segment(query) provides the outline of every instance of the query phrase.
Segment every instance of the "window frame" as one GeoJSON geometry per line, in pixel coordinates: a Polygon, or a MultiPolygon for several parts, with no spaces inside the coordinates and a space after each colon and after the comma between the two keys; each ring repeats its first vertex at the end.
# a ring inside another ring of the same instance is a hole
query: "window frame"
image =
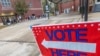
{"type": "Polygon", "coordinates": [[[100,4],[100,1],[96,0],[95,0],[95,4],[100,4]]]}
{"type": "Polygon", "coordinates": [[[11,1],[9,0],[0,0],[0,1],[2,5],[2,7],[11,7],[11,1]]]}

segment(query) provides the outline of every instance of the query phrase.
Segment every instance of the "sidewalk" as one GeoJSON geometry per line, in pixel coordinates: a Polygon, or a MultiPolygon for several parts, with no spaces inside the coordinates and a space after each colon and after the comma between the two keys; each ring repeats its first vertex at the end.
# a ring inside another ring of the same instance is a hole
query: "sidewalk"
{"type": "MultiPolygon", "coordinates": [[[[59,24],[60,23],[84,22],[84,19],[81,18],[81,15],[77,14],[77,15],[67,15],[67,14],[62,14],[62,15],[60,15],[53,18],[52,17],[49,19],[50,21],[61,21],[56,23],[56,24],[58,23],[59,24]]],[[[88,15],[88,21],[100,21],[100,12],[99,13],[89,13],[89,15],[88,15]]],[[[50,24],[53,24],[53,23],[50,23],[50,24]]],[[[55,24],[55,23],[54,23],[55,24]]]]}
{"type": "Polygon", "coordinates": [[[89,21],[100,21],[100,12],[96,13],[90,13],[89,16],[89,21]]]}

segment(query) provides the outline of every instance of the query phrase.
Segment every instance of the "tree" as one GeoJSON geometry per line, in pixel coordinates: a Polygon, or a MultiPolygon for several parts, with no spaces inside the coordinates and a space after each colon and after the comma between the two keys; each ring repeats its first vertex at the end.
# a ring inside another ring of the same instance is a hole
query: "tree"
{"type": "Polygon", "coordinates": [[[15,9],[15,13],[18,15],[19,15],[23,16],[26,12],[27,14],[28,9],[28,5],[26,4],[25,0],[16,0],[14,8],[15,9]]]}

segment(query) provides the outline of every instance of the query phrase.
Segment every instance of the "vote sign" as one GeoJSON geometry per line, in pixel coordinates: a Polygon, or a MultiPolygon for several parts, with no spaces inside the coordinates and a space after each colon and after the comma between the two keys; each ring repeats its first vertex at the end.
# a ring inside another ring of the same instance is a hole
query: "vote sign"
{"type": "Polygon", "coordinates": [[[100,56],[100,22],[91,22],[87,23],[82,23],[66,24],[55,25],[43,26],[44,25],[40,26],[33,26],[33,27],[32,31],[33,30],[36,41],[41,52],[42,56],[100,56]]]}

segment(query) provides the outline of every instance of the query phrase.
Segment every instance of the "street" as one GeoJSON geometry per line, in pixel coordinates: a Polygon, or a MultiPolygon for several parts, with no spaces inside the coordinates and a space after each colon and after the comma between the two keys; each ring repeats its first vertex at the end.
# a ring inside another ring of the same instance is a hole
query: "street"
{"type": "MultiPolygon", "coordinates": [[[[27,21],[23,22],[13,25],[12,25],[0,30],[0,56],[39,56],[40,55],[39,48],[37,46],[34,38],[35,38],[33,34],[31,29],[30,28],[31,25],[42,25],[57,24],[66,23],[79,22],[83,22],[81,18],[80,19],[80,15],[76,15],[72,17],[70,16],[66,17],[66,15],[61,15],[56,17],[52,17],[49,19],[45,18],[33,20],[31,21],[27,21]]],[[[90,17],[89,21],[99,21],[99,17],[97,18],[96,19],[96,15],[94,20],[93,16],[91,18],[91,15],[89,15],[90,17]]],[[[95,14],[91,14],[93,15],[94,15],[95,14]]]]}

